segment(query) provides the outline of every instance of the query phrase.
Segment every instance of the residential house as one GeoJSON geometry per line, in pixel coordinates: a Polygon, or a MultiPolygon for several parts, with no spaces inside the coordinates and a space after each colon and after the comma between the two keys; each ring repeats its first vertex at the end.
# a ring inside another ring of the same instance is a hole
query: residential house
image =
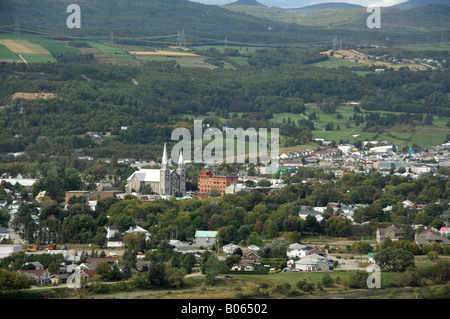
{"type": "Polygon", "coordinates": [[[44,266],[39,262],[29,262],[25,263],[26,268],[29,270],[40,270],[44,269],[44,266]]]}
{"type": "Polygon", "coordinates": [[[247,247],[247,248],[256,252],[260,250],[260,247],[255,245],[251,245],[247,247]]]}
{"type": "Polygon", "coordinates": [[[5,200],[0,200],[0,209],[6,209],[8,205],[8,202],[5,200]]]}
{"type": "Polygon", "coordinates": [[[8,229],[5,227],[0,227],[0,243],[2,240],[6,240],[10,239],[10,235],[8,229]]]}
{"type": "Polygon", "coordinates": [[[139,226],[130,226],[129,230],[126,231],[125,234],[140,234],[144,235],[146,240],[149,240],[150,236],[150,233],[146,230],[139,226]]]}
{"type": "Polygon", "coordinates": [[[328,251],[324,249],[320,249],[314,248],[307,251],[306,252],[306,256],[316,254],[322,257],[327,258],[328,254],[328,251]]]}
{"type": "Polygon", "coordinates": [[[449,237],[450,235],[450,227],[440,227],[442,228],[438,231],[444,236],[449,237]]]}
{"type": "Polygon", "coordinates": [[[87,278],[92,277],[96,275],[95,269],[88,269],[90,270],[86,269],[82,269],[84,270],[81,270],[80,274],[82,275],[80,276],[89,277],[87,278]]]}
{"type": "Polygon", "coordinates": [[[107,247],[110,248],[119,248],[123,247],[123,242],[121,238],[111,238],[107,239],[107,247]]]}
{"type": "Polygon", "coordinates": [[[313,254],[306,256],[295,262],[295,269],[299,271],[316,271],[329,270],[333,268],[333,266],[331,262],[327,260],[327,258],[317,254],[313,253],[313,254]]]}
{"type": "Polygon", "coordinates": [[[51,282],[50,277],[50,272],[46,269],[40,269],[38,270],[24,270],[23,273],[30,278],[32,282],[34,285],[50,283],[51,282]]]}
{"type": "Polygon", "coordinates": [[[377,229],[376,234],[376,239],[378,243],[379,243],[383,242],[386,238],[390,238],[393,241],[399,240],[403,240],[405,238],[405,234],[404,231],[398,228],[393,225],[389,226],[389,227],[381,229],[381,228],[377,229]]]}
{"type": "Polygon", "coordinates": [[[237,245],[233,244],[229,243],[231,244],[224,245],[222,248],[223,252],[227,255],[231,255],[239,248],[241,248],[237,245]]]}
{"type": "Polygon", "coordinates": [[[301,258],[306,256],[307,254],[306,252],[311,249],[312,249],[312,247],[296,243],[293,243],[295,244],[291,244],[288,248],[287,253],[288,258],[301,258]]]}
{"type": "Polygon", "coordinates": [[[206,247],[210,247],[216,243],[216,239],[218,232],[216,231],[199,231],[197,230],[195,234],[194,243],[195,246],[198,247],[202,246],[206,247]]]}
{"type": "Polygon", "coordinates": [[[195,251],[193,247],[189,245],[184,245],[182,246],[176,246],[174,249],[174,251],[179,252],[183,254],[191,253],[195,253],[195,251]]]}
{"type": "Polygon", "coordinates": [[[317,211],[305,210],[301,210],[298,212],[298,216],[303,219],[306,220],[306,217],[310,215],[311,215],[316,218],[317,221],[319,222],[323,219],[322,212],[317,211]]]}
{"type": "Polygon", "coordinates": [[[117,226],[105,226],[107,233],[106,237],[109,239],[115,237],[117,236],[115,235],[120,235],[120,232],[117,226]]]}
{"type": "Polygon", "coordinates": [[[256,265],[260,265],[262,259],[256,252],[249,250],[251,251],[245,252],[243,256],[238,264],[234,264],[232,268],[230,269],[235,270],[254,271],[255,264],[256,265]]]}
{"type": "Polygon", "coordinates": [[[445,236],[440,233],[440,232],[433,228],[430,228],[423,232],[415,235],[415,239],[414,242],[421,248],[425,245],[430,245],[436,243],[443,247],[445,246],[449,247],[450,245],[450,240],[445,236]]]}

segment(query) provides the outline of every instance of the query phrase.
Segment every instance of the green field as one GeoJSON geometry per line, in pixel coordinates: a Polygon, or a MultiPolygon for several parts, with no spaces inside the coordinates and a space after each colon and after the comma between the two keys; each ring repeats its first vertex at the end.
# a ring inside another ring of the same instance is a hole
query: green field
{"type": "Polygon", "coordinates": [[[1,44],[0,45],[0,60],[14,60],[21,61],[19,55],[11,51],[5,46],[1,44]]]}
{"type": "Polygon", "coordinates": [[[220,45],[222,46],[196,46],[192,48],[198,51],[205,51],[209,49],[210,48],[214,48],[221,52],[222,53],[227,49],[234,49],[239,51],[239,53],[244,55],[249,53],[253,53],[257,51],[258,50],[263,49],[263,47],[240,46],[226,46],[220,45]]]}
{"type": "Polygon", "coordinates": [[[337,68],[342,66],[347,67],[360,67],[357,63],[347,60],[330,57],[328,60],[323,61],[312,64],[311,65],[324,68],[337,68]]]}
{"type": "MultiPolygon", "coordinates": [[[[241,279],[245,281],[256,281],[265,282],[269,283],[274,286],[281,284],[286,283],[293,285],[300,281],[309,281],[315,283],[315,284],[321,281],[323,276],[326,272],[281,272],[275,275],[251,275],[241,274],[233,275],[233,277],[237,279],[241,279]]],[[[351,275],[355,273],[354,271],[335,270],[328,272],[334,281],[338,277],[342,279],[348,279],[351,275]]],[[[381,279],[382,283],[388,281],[395,281],[401,274],[393,272],[389,272],[381,271],[381,279]]],[[[333,289],[341,289],[343,288],[336,287],[333,289]]]]}
{"type": "MultiPolygon", "coordinates": [[[[20,40],[27,40],[33,43],[41,46],[45,49],[51,53],[82,53],[75,48],[68,46],[64,43],[36,36],[28,35],[20,35],[20,40]]],[[[14,34],[0,34],[0,39],[14,39],[14,34]]]]}
{"type": "Polygon", "coordinates": [[[133,59],[134,57],[133,56],[129,54],[124,52],[124,51],[117,47],[107,45],[96,42],[95,42],[89,41],[91,42],[88,42],[90,46],[97,49],[114,58],[128,58],[133,59]]]}
{"type": "Polygon", "coordinates": [[[244,57],[228,57],[229,60],[235,64],[240,67],[248,65],[248,62],[246,58],[244,57]]]}
{"type": "Polygon", "coordinates": [[[22,57],[29,63],[41,63],[52,62],[52,63],[56,62],[55,58],[53,58],[53,56],[45,54],[22,54],[22,57]]]}
{"type": "Polygon", "coordinates": [[[417,51],[436,50],[445,50],[450,51],[450,46],[448,45],[429,45],[423,46],[418,45],[414,46],[401,46],[402,49],[413,51],[417,51]]]}

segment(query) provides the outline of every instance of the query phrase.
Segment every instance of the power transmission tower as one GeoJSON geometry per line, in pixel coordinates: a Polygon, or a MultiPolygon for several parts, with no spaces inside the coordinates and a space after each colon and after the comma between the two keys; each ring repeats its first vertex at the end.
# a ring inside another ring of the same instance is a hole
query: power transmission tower
{"type": "Polygon", "coordinates": [[[20,37],[20,23],[17,21],[16,20],[15,26],[14,39],[19,39],[20,37]]]}
{"type": "Polygon", "coordinates": [[[228,43],[227,42],[227,37],[225,37],[224,45],[226,48],[228,43]]]}
{"type": "Polygon", "coordinates": [[[338,44],[339,46],[338,41],[338,40],[337,36],[335,36],[332,43],[332,50],[334,51],[338,50],[338,44]]]}
{"type": "Polygon", "coordinates": [[[186,46],[184,30],[181,30],[181,33],[179,30],[177,33],[177,40],[176,47],[179,48],[184,48],[186,46]]]}
{"type": "Polygon", "coordinates": [[[110,32],[110,44],[113,44],[114,43],[114,39],[113,32],[110,32]]]}

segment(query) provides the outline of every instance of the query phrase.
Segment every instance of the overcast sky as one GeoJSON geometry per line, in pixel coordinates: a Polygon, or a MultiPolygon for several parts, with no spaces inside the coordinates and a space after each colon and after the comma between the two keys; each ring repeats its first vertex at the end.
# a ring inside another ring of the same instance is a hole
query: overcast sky
{"type": "MultiPolygon", "coordinates": [[[[256,0],[259,2],[269,7],[294,8],[304,7],[304,6],[321,3],[332,2],[342,2],[354,4],[357,4],[368,7],[369,6],[389,6],[408,1],[406,0],[256,0]]],[[[196,0],[194,1],[206,4],[213,4],[222,5],[234,2],[237,0],[196,0]]]]}

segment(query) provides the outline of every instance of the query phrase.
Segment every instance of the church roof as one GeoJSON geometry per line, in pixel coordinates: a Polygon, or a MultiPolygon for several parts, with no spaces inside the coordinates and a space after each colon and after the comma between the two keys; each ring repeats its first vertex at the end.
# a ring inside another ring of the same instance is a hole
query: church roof
{"type": "Polygon", "coordinates": [[[141,170],[134,172],[127,180],[129,181],[136,176],[140,182],[160,182],[160,170],[158,169],[141,169],[141,170]]]}

